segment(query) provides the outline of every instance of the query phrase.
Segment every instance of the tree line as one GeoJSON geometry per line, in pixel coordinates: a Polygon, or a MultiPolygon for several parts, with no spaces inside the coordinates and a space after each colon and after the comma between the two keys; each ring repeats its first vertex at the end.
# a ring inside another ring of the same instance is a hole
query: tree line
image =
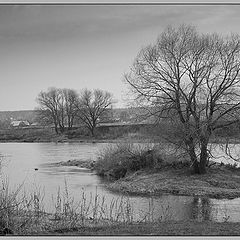
{"type": "Polygon", "coordinates": [[[42,91],[38,94],[37,98],[38,108],[38,118],[42,123],[47,124],[53,124],[55,129],[55,133],[62,133],[66,130],[72,130],[75,121],[80,121],[90,132],[92,136],[94,136],[96,128],[101,118],[106,114],[108,109],[112,107],[113,101],[113,95],[107,91],[97,89],[93,90],[84,89],[79,94],[75,89],[59,88],[52,87],[46,91],[42,91]]]}

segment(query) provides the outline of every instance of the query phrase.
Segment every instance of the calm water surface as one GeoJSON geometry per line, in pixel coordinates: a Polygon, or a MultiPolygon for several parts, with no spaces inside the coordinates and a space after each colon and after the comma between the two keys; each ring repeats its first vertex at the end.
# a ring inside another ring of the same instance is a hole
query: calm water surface
{"type": "MultiPolygon", "coordinates": [[[[119,199],[121,195],[109,191],[104,187],[104,183],[101,178],[89,170],[76,167],[64,166],[54,166],[52,163],[77,159],[87,160],[91,161],[96,159],[97,152],[104,147],[107,143],[99,143],[95,144],[89,143],[0,143],[0,151],[3,160],[2,175],[4,179],[7,177],[11,186],[16,187],[23,182],[25,191],[41,191],[44,195],[44,205],[47,211],[53,210],[53,198],[55,199],[59,188],[64,191],[66,183],[70,194],[76,202],[81,196],[83,192],[89,197],[97,192],[98,196],[105,196],[107,205],[114,199],[119,199]],[[38,171],[34,170],[38,167],[38,171]]],[[[218,200],[214,199],[183,196],[165,195],[151,199],[147,197],[134,196],[128,196],[133,207],[135,220],[141,220],[150,207],[154,218],[158,218],[162,216],[165,218],[177,220],[196,219],[200,221],[205,220],[222,221],[227,220],[236,222],[240,221],[240,198],[229,200],[218,200]]]]}

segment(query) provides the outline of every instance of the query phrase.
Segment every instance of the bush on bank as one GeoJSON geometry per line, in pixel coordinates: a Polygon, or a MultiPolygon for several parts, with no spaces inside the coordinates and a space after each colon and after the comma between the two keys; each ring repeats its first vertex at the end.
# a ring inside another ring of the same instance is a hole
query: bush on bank
{"type": "Polygon", "coordinates": [[[137,171],[143,169],[159,169],[169,165],[174,168],[178,167],[189,166],[189,162],[187,160],[183,161],[180,161],[170,154],[166,154],[164,147],[158,144],[156,145],[152,145],[148,144],[142,145],[130,143],[120,143],[116,145],[109,145],[100,152],[95,167],[97,174],[104,176],[110,179],[119,179],[125,177],[129,173],[137,171]]]}

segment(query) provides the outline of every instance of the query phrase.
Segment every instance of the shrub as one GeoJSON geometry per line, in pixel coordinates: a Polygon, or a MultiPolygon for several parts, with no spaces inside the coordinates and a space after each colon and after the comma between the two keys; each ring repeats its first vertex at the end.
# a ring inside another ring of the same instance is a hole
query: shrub
{"type": "Polygon", "coordinates": [[[109,145],[99,152],[98,161],[96,162],[95,169],[99,175],[106,176],[112,178],[118,179],[124,177],[128,172],[132,172],[137,171],[144,168],[152,168],[163,161],[161,157],[157,152],[157,148],[152,146],[148,144],[144,145],[140,145],[129,143],[120,143],[116,145],[109,145]]]}
{"type": "Polygon", "coordinates": [[[143,169],[151,169],[160,170],[164,168],[171,168],[176,169],[185,168],[189,168],[191,164],[189,158],[180,150],[173,147],[175,146],[164,144],[146,144],[120,143],[118,144],[111,144],[101,150],[98,154],[98,160],[95,165],[94,168],[99,175],[106,177],[110,179],[118,179],[126,176],[128,173],[137,171],[143,169]]]}

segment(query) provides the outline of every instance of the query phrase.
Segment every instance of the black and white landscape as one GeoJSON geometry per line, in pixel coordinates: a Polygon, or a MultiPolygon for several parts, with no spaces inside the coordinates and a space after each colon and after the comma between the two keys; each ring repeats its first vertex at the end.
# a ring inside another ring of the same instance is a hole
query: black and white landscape
{"type": "Polygon", "coordinates": [[[77,236],[87,235],[118,236],[142,235],[171,236],[240,235],[240,172],[239,168],[240,130],[240,55],[239,4],[179,3],[84,3],[60,4],[0,3],[0,68],[1,72],[0,107],[0,234],[15,236],[32,235],[77,236]]]}

